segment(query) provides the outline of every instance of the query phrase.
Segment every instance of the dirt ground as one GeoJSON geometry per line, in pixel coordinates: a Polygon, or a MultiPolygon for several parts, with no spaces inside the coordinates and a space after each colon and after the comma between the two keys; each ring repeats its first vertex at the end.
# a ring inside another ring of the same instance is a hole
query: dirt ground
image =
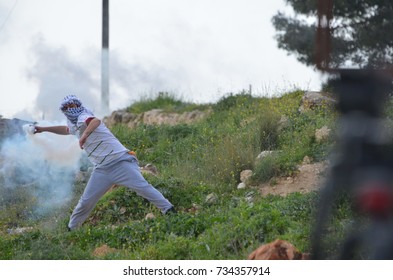
{"type": "Polygon", "coordinates": [[[269,194],[285,196],[290,193],[296,192],[305,193],[315,190],[319,189],[323,183],[325,179],[327,167],[327,162],[318,162],[316,163],[304,163],[298,167],[298,172],[291,177],[287,177],[273,178],[269,182],[259,185],[258,188],[262,195],[265,196],[269,194]]]}

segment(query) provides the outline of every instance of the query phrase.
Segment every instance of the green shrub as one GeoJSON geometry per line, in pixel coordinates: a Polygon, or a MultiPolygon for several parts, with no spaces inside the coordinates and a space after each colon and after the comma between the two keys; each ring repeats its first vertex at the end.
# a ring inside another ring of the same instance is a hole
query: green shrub
{"type": "Polygon", "coordinates": [[[266,156],[263,160],[258,161],[253,171],[252,180],[254,184],[257,183],[262,183],[266,182],[273,177],[280,175],[280,167],[276,156],[272,155],[268,155],[270,156],[266,156]]]}
{"type": "Polygon", "coordinates": [[[279,124],[280,116],[273,111],[266,110],[260,113],[256,121],[258,139],[257,140],[259,145],[260,151],[271,150],[275,150],[278,146],[279,132],[279,124]]]}
{"type": "Polygon", "coordinates": [[[175,94],[167,92],[159,92],[158,94],[150,97],[147,97],[139,101],[134,103],[126,109],[128,112],[135,113],[142,113],[154,109],[161,109],[167,112],[174,112],[181,113],[186,111],[190,111],[198,109],[204,111],[210,106],[206,105],[198,105],[191,103],[184,102],[179,98],[175,96],[175,94]]]}
{"type": "Polygon", "coordinates": [[[241,92],[237,94],[230,93],[223,97],[217,102],[213,108],[214,110],[219,112],[223,111],[227,111],[236,107],[241,106],[241,107],[248,106],[254,101],[254,99],[251,94],[248,93],[244,91],[241,92]]]}
{"type": "Polygon", "coordinates": [[[181,236],[169,235],[167,239],[163,241],[159,241],[154,244],[149,245],[145,247],[140,251],[136,252],[133,252],[130,256],[131,259],[138,259],[161,260],[189,260],[193,259],[192,252],[191,248],[194,240],[181,236]]]}
{"type": "Polygon", "coordinates": [[[97,204],[93,212],[88,219],[89,223],[94,225],[98,223],[103,224],[118,224],[130,221],[131,220],[136,220],[144,218],[148,211],[150,206],[149,202],[143,198],[139,196],[133,191],[130,190],[125,187],[119,186],[105,195],[97,204]]]}

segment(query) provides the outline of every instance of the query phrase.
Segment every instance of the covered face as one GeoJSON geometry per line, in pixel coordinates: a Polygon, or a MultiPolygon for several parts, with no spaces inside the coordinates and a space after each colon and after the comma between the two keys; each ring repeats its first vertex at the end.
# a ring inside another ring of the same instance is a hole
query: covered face
{"type": "Polygon", "coordinates": [[[77,96],[73,95],[67,95],[62,101],[60,107],[60,109],[64,114],[67,118],[69,120],[74,124],[78,123],[77,122],[78,117],[85,109],[82,105],[81,101],[77,96]]]}

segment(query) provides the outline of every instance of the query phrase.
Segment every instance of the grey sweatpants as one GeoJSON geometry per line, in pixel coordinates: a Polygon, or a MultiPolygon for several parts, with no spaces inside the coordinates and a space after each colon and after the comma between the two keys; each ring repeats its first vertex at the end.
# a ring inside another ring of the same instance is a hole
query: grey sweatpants
{"type": "Polygon", "coordinates": [[[115,161],[106,166],[100,167],[96,167],[93,172],[80,199],[71,216],[68,226],[70,229],[74,229],[82,225],[95,206],[98,201],[108,190],[113,184],[125,186],[134,191],[139,195],[147,199],[157,207],[164,213],[173,206],[160,192],[147,182],[141,173],[140,170],[137,159],[133,156],[126,153],[115,161]]]}

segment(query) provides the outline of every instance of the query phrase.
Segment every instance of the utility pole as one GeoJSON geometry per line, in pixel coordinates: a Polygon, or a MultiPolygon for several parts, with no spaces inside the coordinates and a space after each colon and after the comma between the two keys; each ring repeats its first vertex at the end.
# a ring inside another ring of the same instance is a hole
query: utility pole
{"type": "Polygon", "coordinates": [[[109,0],[103,0],[102,21],[102,50],[101,73],[101,105],[102,113],[105,114],[109,113],[109,0]]]}

